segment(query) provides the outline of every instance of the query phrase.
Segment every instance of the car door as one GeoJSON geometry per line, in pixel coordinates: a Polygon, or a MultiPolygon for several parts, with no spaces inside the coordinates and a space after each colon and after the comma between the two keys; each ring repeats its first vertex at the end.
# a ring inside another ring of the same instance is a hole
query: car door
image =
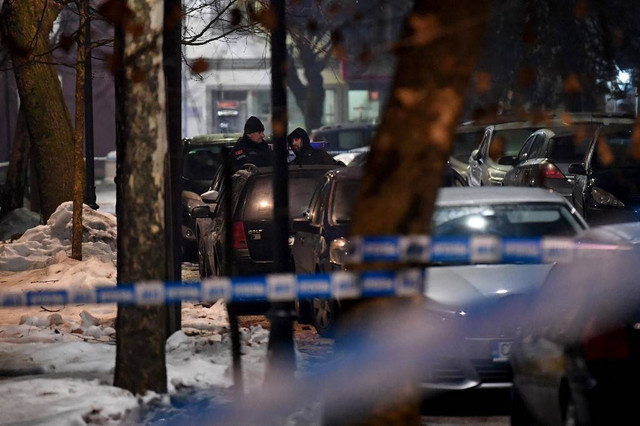
{"type": "Polygon", "coordinates": [[[589,172],[591,168],[591,163],[593,156],[593,152],[595,148],[595,141],[598,139],[596,134],[596,139],[592,140],[591,144],[587,152],[583,163],[586,173],[585,175],[575,174],[574,177],[574,185],[572,191],[572,198],[574,206],[579,213],[587,220],[585,206],[586,194],[590,191],[589,178],[589,172]]]}
{"type": "Polygon", "coordinates": [[[485,130],[484,135],[477,150],[469,159],[468,172],[468,178],[469,186],[480,186],[482,178],[482,164],[484,163],[488,149],[489,142],[494,128],[490,127],[485,130]]]}
{"type": "Polygon", "coordinates": [[[330,186],[330,178],[326,177],[320,183],[311,199],[309,208],[301,217],[294,219],[294,225],[296,230],[292,252],[296,273],[315,273],[317,261],[316,245],[319,240],[323,221],[322,219],[330,186]]]}
{"type": "Polygon", "coordinates": [[[508,171],[505,175],[503,182],[503,186],[523,186],[522,175],[522,171],[528,158],[531,147],[533,143],[536,138],[536,134],[532,134],[526,141],[517,156],[513,168],[508,171]]]}
{"type": "Polygon", "coordinates": [[[535,137],[531,145],[526,160],[518,167],[521,169],[520,174],[520,186],[538,186],[538,171],[540,163],[543,161],[546,155],[547,138],[546,134],[541,132],[535,135],[535,137]]]}

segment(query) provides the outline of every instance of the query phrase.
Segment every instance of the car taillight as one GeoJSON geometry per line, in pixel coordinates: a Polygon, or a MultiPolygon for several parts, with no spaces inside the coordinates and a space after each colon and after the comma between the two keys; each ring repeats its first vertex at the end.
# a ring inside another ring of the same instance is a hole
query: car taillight
{"type": "Polygon", "coordinates": [[[555,165],[551,164],[547,164],[542,166],[542,168],[540,172],[542,177],[544,178],[555,179],[564,179],[565,177],[564,175],[555,165]]]}
{"type": "Polygon", "coordinates": [[[243,222],[234,222],[233,227],[233,243],[232,245],[233,249],[245,249],[248,247],[247,244],[243,222]]]}
{"type": "Polygon", "coordinates": [[[584,355],[587,360],[600,360],[623,359],[629,358],[630,354],[627,332],[624,324],[620,323],[613,324],[605,330],[599,330],[595,319],[589,320],[583,331],[583,344],[582,346],[584,355]]]}

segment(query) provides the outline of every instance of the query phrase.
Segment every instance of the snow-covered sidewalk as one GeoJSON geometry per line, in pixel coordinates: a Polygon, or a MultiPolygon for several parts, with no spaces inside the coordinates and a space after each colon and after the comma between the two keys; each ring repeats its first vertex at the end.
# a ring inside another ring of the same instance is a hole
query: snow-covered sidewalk
{"type": "MultiPolygon", "coordinates": [[[[0,308],[0,424],[37,424],[58,425],[117,424],[135,422],[135,411],[144,411],[149,404],[156,406],[169,403],[166,396],[153,395],[135,396],[124,390],[112,386],[115,361],[115,305],[67,305],[56,306],[0,308]]],[[[84,208],[83,262],[70,259],[71,203],[64,203],[51,217],[47,224],[31,228],[15,241],[0,243],[0,290],[27,291],[52,288],[80,288],[91,285],[116,285],[116,233],[114,216],[84,208]]],[[[231,359],[227,317],[224,304],[219,302],[210,307],[183,302],[182,316],[183,328],[168,338],[166,349],[169,395],[191,390],[226,388],[232,385],[231,359]]],[[[258,389],[262,383],[268,336],[268,332],[260,326],[242,329],[243,349],[243,370],[247,391],[258,389]]]]}

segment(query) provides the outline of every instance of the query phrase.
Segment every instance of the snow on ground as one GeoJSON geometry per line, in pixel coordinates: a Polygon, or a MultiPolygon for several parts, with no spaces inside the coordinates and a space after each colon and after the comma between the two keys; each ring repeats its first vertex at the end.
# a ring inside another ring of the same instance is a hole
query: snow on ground
{"type": "MultiPolygon", "coordinates": [[[[0,425],[13,423],[66,425],[101,424],[119,424],[150,404],[166,404],[168,400],[157,395],[135,396],[124,390],[112,386],[115,363],[115,321],[117,310],[115,305],[36,306],[0,309],[0,425]]],[[[67,288],[116,284],[116,222],[114,216],[85,208],[83,212],[83,261],[70,259],[71,202],[60,206],[46,224],[29,229],[16,241],[0,243],[0,291],[23,292],[40,289],[67,288]]],[[[223,301],[209,307],[183,302],[183,329],[169,337],[166,348],[168,385],[170,395],[189,389],[228,388],[232,383],[230,346],[226,311],[223,301]]],[[[261,387],[268,334],[261,326],[242,329],[243,372],[247,391],[255,390],[261,387]]]]}

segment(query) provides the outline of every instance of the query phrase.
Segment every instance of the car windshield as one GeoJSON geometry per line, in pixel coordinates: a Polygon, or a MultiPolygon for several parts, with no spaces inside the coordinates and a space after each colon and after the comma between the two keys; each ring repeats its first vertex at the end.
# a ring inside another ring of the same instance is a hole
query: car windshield
{"type": "Polygon", "coordinates": [[[563,204],[555,203],[510,203],[508,204],[489,204],[470,206],[448,206],[435,208],[432,223],[432,236],[437,237],[464,237],[474,235],[489,235],[499,237],[538,237],[543,235],[572,236],[583,229],[581,225],[563,204]]]}
{"type": "Polygon", "coordinates": [[[185,154],[183,168],[183,176],[187,179],[196,179],[200,180],[213,179],[217,170],[220,165],[220,160],[221,147],[199,147],[191,149],[185,154]]]}
{"type": "Polygon", "coordinates": [[[495,130],[489,148],[489,157],[495,161],[504,156],[516,156],[519,152],[526,140],[536,129],[532,128],[521,128],[517,129],[513,129],[495,130]]]}
{"type": "MultiPolygon", "coordinates": [[[[248,190],[245,207],[244,220],[251,221],[272,220],[273,216],[273,198],[272,175],[264,175],[256,178],[252,185],[248,190]]],[[[307,173],[303,174],[299,173],[289,175],[289,214],[290,218],[300,216],[308,207],[310,199],[318,180],[323,172],[316,173],[307,173]]]]}
{"type": "Polygon", "coordinates": [[[640,156],[634,155],[631,130],[626,130],[613,133],[605,133],[599,139],[594,153],[593,168],[598,169],[638,168],[640,168],[640,156]]]}
{"type": "Polygon", "coordinates": [[[548,157],[556,162],[565,163],[571,163],[580,162],[584,156],[588,144],[578,139],[573,135],[567,135],[569,136],[554,137],[551,141],[548,157]]]}
{"type": "Polygon", "coordinates": [[[476,132],[460,133],[456,134],[452,148],[452,152],[451,155],[458,160],[464,162],[468,161],[472,151],[478,147],[483,136],[484,130],[476,132]]]}

